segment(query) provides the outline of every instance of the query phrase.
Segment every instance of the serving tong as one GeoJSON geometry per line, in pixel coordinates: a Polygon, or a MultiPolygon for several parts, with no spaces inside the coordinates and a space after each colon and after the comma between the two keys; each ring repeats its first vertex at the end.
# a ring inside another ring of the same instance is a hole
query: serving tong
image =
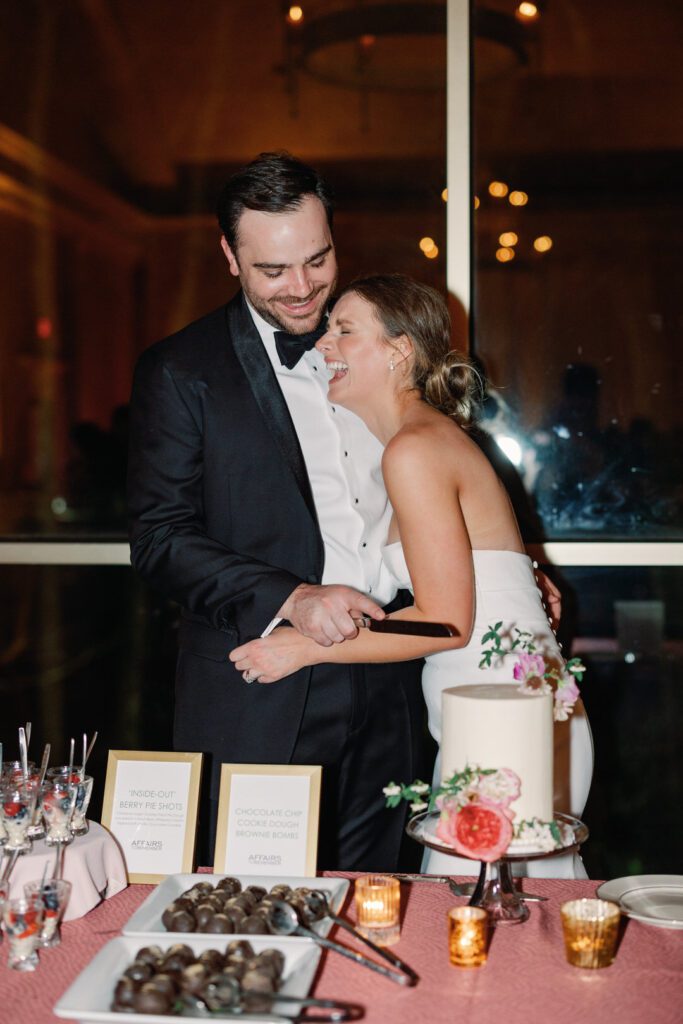
{"type": "Polygon", "coordinates": [[[207,1019],[227,1017],[238,1017],[242,1019],[285,1021],[301,1019],[302,1023],[318,1021],[327,1024],[360,1019],[364,1014],[364,1009],[360,1005],[337,1000],[298,996],[276,992],[265,993],[245,991],[236,979],[223,979],[221,983],[219,997],[203,999],[186,992],[180,994],[178,1007],[181,1016],[207,1019]],[[294,1016],[266,1011],[250,1011],[248,1007],[250,1001],[255,1004],[265,1002],[272,1004],[295,1004],[299,1007],[294,1016]],[[313,1008],[327,1012],[319,1014],[300,1016],[306,1008],[313,1008]]]}
{"type": "MultiPolygon", "coordinates": [[[[418,979],[416,974],[411,969],[407,972],[404,964],[401,963],[401,971],[392,970],[364,956],[358,952],[322,936],[309,927],[304,915],[284,900],[272,900],[266,919],[270,932],[277,935],[300,935],[311,939],[325,948],[333,950],[358,964],[376,972],[403,986],[413,986],[418,979]]],[[[364,937],[357,933],[358,937],[368,942],[364,937]]],[[[385,952],[381,953],[387,959],[385,952]]]]}
{"type": "Polygon", "coordinates": [[[326,917],[364,943],[376,953],[404,973],[411,980],[410,984],[416,984],[419,978],[413,969],[398,957],[385,947],[379,946],[363,933],[357,929],[348,921],[334,912],[330,906],[326,892],[322,890],[313,890],[304,897],[304,902],[307,914],[311,915],[309,920],[314,921],[326,917]]]}

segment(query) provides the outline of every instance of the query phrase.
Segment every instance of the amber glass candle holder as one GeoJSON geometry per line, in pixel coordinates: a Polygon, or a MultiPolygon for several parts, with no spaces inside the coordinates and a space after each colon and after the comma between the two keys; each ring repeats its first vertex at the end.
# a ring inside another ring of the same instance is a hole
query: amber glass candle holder
{"type": "Polygon", "coordinates": [[[388,946],[397,942],[400,937],[400,884],[397,878],[380,875],[367,875],[358,878],[355,883],[355,899],[359,931],[378,945],[388,946]]]}
{"type": "Polygon", "coordinates": [[[597,899],[582,898],[563,903],[560,908],[564,937],[566,960],[574,966],[592,969],[607,967],[614,961],[620,921],[620,908],[614,903],[597,899]]]}
{"type": "Polygon", "coordinates": [[[478,967],[484,964],[487,958],[488,930],[488,916],[487,911],[479,907],[469,906],[462,906],[451,909],[448,913],[449,945],[449,956],[451,964],[460,967],[478,967]]]}

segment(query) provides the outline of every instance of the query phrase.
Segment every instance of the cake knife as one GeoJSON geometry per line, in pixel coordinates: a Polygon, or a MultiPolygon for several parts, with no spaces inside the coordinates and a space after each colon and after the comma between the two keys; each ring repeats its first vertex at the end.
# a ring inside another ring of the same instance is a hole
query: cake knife
{"type": "Polygon", "coordinates": [[[364,616],[353,620],[358,628],[367,628],[373,632],[446,638],[458,635],[457,631],[450,625],[443,623],[402,619],[386,618],[382,620],[377,620],[364,616]]]}

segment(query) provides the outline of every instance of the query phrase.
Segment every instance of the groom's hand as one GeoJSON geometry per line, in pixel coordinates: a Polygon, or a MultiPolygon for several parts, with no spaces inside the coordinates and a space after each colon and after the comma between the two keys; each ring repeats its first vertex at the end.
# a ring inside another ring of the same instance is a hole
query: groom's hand
{"type": "Polygon", "coordinates": [[[535,573],[538,586],[541,592],[543,602],[548,614],[550,623],[553,630],[558,628],[560,620],[562,608],[562,601],[561,592],[551,579],[539,569],[535,569],[535,573]]]}
{"type": "Polygon", "coordinates": [[[278,613],[278,617],[288,620],[299,632],[326,647],[357,635],[358,630],[353,620],[365,616],[380,620],[385,617],[384,611],[370,598],[351,587],[340,585],[320,585],[302,584],[293,591],[278,613]]]}

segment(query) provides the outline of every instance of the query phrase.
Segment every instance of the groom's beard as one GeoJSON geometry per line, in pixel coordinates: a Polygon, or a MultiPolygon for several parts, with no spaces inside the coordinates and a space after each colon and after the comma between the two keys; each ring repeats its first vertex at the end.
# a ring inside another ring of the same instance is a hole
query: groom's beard
{"type": "Polygon", "coordinates": [[[246,296],[253,307],[268,324],[276,329],[285,331],[292,334],[305,334],[315,329],[319,324],[327,311],[330,297],[334,292],[337,278],[328,284],[322,284],[315,288],[303,300],[299,297],[280,295],[270,300],[254,295],[242,285],[246,296]],[[315,296],[319,297],[319,302],[315,309],[303,317],[297,317],[295,313],[289,316],[279,312],[272,305],[276,302],[285,302],[289,304],[306,306],[315,296]]]}

